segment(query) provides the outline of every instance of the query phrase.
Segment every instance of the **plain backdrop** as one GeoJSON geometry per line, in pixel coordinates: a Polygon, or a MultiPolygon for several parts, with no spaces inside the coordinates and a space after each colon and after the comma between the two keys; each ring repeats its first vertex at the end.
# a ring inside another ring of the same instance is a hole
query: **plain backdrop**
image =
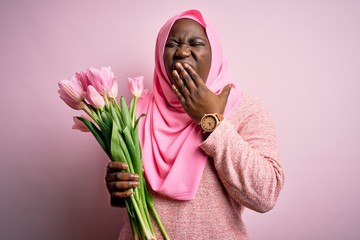
{"type": "Polygon", "coordinates": [[[123,210],[110,207],[104,180],[105,169],[108,159],[91,135],[72,130],[72,116],[82,114],[65,106],[58,96],[58,81],[88,67],[111,66],[120,83],[119,93],[129,98],[126,77],[144,75],[146,87],[151,89],[153,68],[155,38],[159,29],[168,18],[181,11],[194,8],[201,10],[215,25],[219,31],[232,76],[240,89],[261,99],[271,114],[276,128],[286,180],[285,185],[275,208],[264,215],[246,209],[244,217],[251,239],[295,240],[300,239],[360,239],[359,217],[360,212],[359,141],[360,126],[359,98],[360,80],[360,2],[356,0],[295,0],[251,1],[239,0],[217,1],[140,1],[103,0],[99,1],[53,0],[0,0],[0,7],[0,115],[1,137],[0,156],[0,239],[10,240],[20,239],[87,240],[117,239],[124,215],[123,210]]]}

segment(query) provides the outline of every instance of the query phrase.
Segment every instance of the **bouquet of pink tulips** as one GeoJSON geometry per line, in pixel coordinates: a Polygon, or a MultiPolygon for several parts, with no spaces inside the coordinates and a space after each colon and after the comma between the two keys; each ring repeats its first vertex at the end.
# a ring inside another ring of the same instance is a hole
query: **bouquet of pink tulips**
{"type": "Polygon", "coordinates": [[[87,115],[74,117],[74,124],[73,128],[83,131],[90,131],[112,161],[120,161],[126,163],[129,167],[125,171],[138,174],[140,178],[138,187],[132,190],[133,193],[125,202],[128,214],[132,227],[134,239],[156,239],[154,230],[149,212],[149,208],[157,224],[165,239],[168,239],[166,232],[155,210],[152,198],[146,188],[146,184],[142,169],[142,163],[141,148],[138,136],[138,122],[143,115],[136,117],[136,106],[138,98],[142,95],[143,89],[143,77],[129,78],[129,88],[133,96],[129,107],[126,103],[124,97],[120,97],[120,104],[116,99],[118,92],[118,83],[110,67],[102,67],[100,70],[92,68],[79,72],[74,76],[69,79],[59,81],[59,91],[60,97],[67,105],[76,110],[83,110],[87,115]]]}

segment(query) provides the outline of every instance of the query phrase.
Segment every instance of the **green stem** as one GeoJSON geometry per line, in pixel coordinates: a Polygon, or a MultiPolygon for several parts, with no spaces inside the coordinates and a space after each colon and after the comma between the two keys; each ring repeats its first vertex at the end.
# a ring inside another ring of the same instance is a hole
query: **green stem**
{"type": "Polygon", "coordinates": [[[116,104],[116,106],[119,111],[120,113],[121,111],[121,109],[118,103],[118,101],[114,100],[114,101],[116,104]]]}
{"type": "Polygon", "coordinates": [[[89,109],[84,108],[86,107],[82,108],[83,112],[84,110],[96,123],[98,119],[97,120],[94,116],[95,113],[97,116],[97,113],[96,113],[91,105],[84,101],[83,101],[87,107],[89,109]]]}
{"type": "Polygon", "coordinates": [[[157,213],[153,203],[152,197],[148,194],[147,195],[146,199],[149,207],[152,212],[154,218],[163,236],[165,240],[169,240],[170,239],[157,213]]]}
{"type": "Polygon", "coordinates": [[[132,203],[136,213],[138,219],[141,226],[140,227],[142,228],[146,238],[148,239],[146,240],[156,240],[155,236],[150,231],[148,227],[148,225],[145,221],[141,212],[134,196],[134,194],[133,193],[130,197],[132,203]]]}
{"type": "Polygon", "coordinates": [[[85,111],[85,113],[91,117],[93,120],[93,117],[90,111],[89,110],[88,111],[85,107],[81,109],[84,111],[85,111]]]}
{"type": "Polygon", "coordinates": [[[107,97],[107,94],[105,94],[104,97],[105,103],[108,108],[109,106],[109,101],[107,97]]]}

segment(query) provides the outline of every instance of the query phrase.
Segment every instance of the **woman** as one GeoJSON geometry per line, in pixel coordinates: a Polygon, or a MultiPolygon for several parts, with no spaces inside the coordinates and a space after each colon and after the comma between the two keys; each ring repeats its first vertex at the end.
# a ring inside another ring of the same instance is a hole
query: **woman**
{"type": "MultiPolygon", "coordinates": [[[[155,206],[171,239],[247,239],[247,232],[241,217],[245,207],[260,212],[266,212],[273,208],[283,184],[284,179],[283,172],[279,162],[279,155],[272,123],[269,116],[258,100],[237,90],[229,77],[226,62],[223,57],[219,40],[210,23],[197,10],[191,10],[179,14],[170,19],[161,29],[157,39],[156,48],[154,82],[154,92],[139,100],[138,113],[147,113],[146,118],[141,120],[139,131],[143,152],[144,171],[151,192],[154,197],[155,206]]],[[[117,162],[111,162],[108,166],[106,178],[107,186],[112,198],[112,205],[116,205],[132,193],[128,190],[137,186],[138,175],[119,172],[128,166],[117,162]]],[[[131,239],[131,229],[127,219],[120,235],[120,239],[131,239]]]]}

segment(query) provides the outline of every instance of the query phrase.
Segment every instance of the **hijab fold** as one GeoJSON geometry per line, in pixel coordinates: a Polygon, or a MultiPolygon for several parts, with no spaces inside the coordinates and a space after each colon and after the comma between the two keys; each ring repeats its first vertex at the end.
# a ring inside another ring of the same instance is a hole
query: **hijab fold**
{"type": "MultiPolygon", "coordinates": [[[[212,49],[212,61],[210,70],[206,84],[211,91],[218,93],[228,84],[232,82],[228,74],[227,65],[226,61],[223,57],[220,42],[215,31],[210,22],[203,17],[199,11],[195,10],[191,10],[180,13],[168,20],[160,30],[157,39],[155,53],[155,66],[152,93],[139,99],[137,110],[137,114],[146,113],[146,117],[141,119],[139,123],[139,135],[142,148],[142,153],[146,179],[151,188],[158,193],[167,197],[178,200],[190,200],[194,198],[207,160],[207,155],[199,148],[199,144],[203,141],[203,135],[198,124],[191,119],[184,110],[181,104],[172,90],[164,65],[163,58],[165,43],[172,26],[176,20],[184,18],[189,18],[199,23],[204,27],[212,49]]],[[[242,93],[232,88],[224,113],[225,118],[232,112],[242,99],[242,93]]]]}

